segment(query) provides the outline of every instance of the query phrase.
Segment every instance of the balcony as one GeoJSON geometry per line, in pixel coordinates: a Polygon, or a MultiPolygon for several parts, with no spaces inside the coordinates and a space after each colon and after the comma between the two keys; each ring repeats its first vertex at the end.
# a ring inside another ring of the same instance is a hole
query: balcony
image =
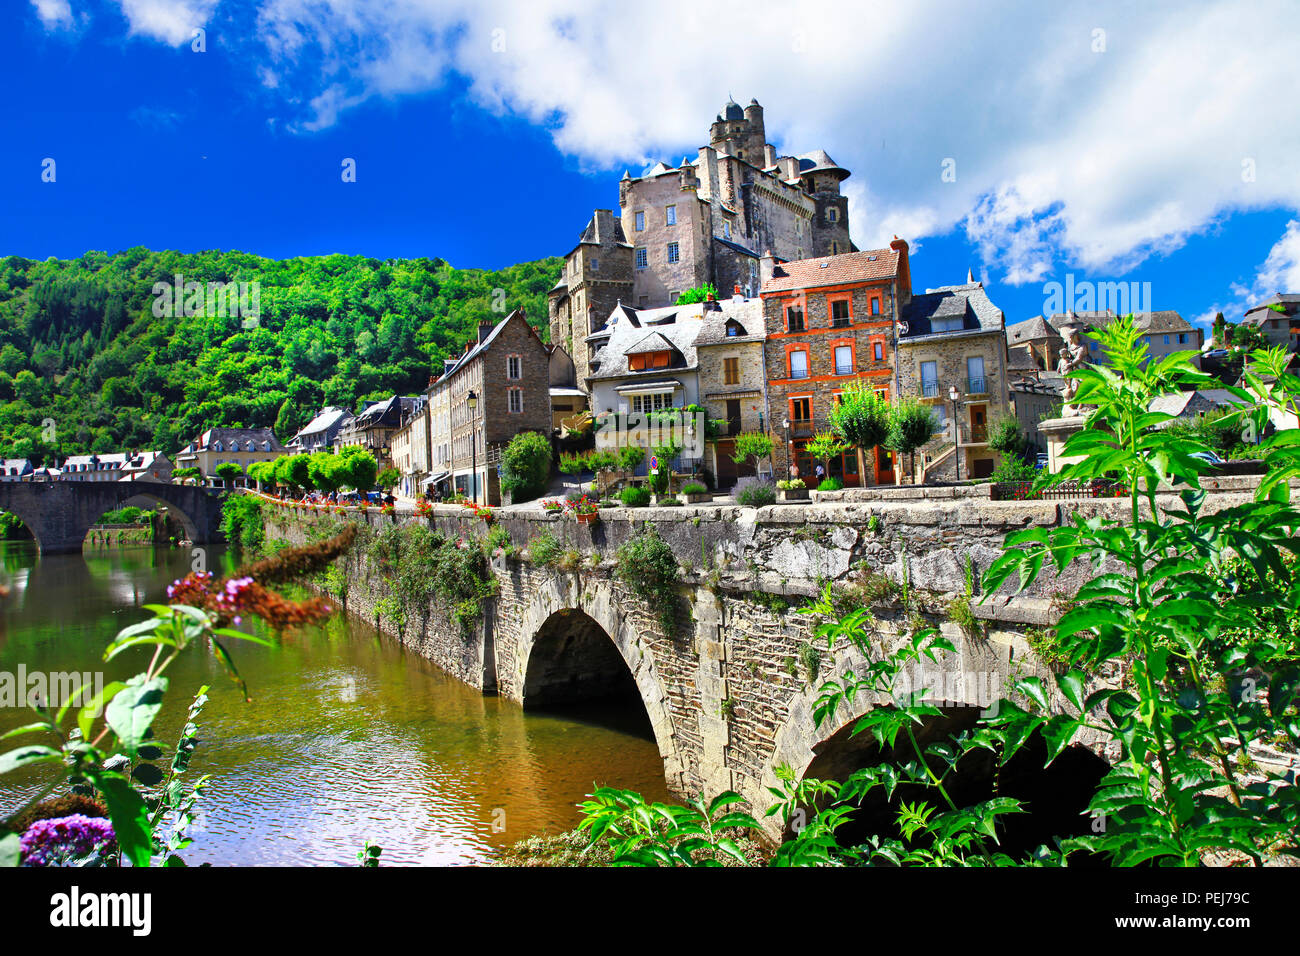
{"type": "Polygon", "coordinates": [[[835,366],[835,375],[852,375],[854,370],[852,364],[843,364],[837,363],[835,366]]]}
{"type": "Polygon", "coordinates": [[[809,373],[807,367],[798,369],[791,368],[790,379],[804,379],[808,377],[809,373]]]}
{"type": "Polygon", "coordinates": [[[967,379],[966,384],[966,395],[984,394],[988,392],[987,380],[983,377],[967,379]]]}
{"type": "Polygon", "coordinates": [[[812,420],[800,420],[798,421],[792,421],[790,427],[790,436],[795,439],[810,438],[814,436],[814,428],[812,420]]]}
{"type": "Polygon", "coordinates": [[[961,427],[961,441],[963,445],[973,445],[986,444],[988,440],[988,429],[986,424],[974,424],[962,422],[961,427]]]}
{"type": "Polygon", "coordinates": [[[922,381],[921,386],[921,396],[927,398],[935,398],[940,396],[940,387],[937,381],[931,380],[929,381],[922,381]]]}

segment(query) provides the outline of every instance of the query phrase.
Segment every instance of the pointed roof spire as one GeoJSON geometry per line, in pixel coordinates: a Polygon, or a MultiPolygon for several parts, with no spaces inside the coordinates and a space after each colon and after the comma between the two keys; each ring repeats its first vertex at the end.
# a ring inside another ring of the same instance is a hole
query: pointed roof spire
{"type": "Polygon", "coordinates": [[[968,267],[968,270],[966,282],[968,284],[973,284],[975,280],[974,280],[972,268],[968,267]]]}

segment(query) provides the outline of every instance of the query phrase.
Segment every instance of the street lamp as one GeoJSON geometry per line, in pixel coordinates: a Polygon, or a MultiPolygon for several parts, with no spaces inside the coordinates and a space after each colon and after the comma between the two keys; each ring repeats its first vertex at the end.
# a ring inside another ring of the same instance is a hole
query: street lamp
{"type": "Polygon", "coordinates": [[[955,384],[950,386],[949,397],[953,404],[953,418],[954,440],[955,449],[954,454],[956,465],[956,479],[960,483],[960,434],[958,418],[958,402],[961,394],[955,384]]]}
{"type": "Polygon", "coordinates": [[[793,451],[790,438],[790,421],[787,416],[782,422],[785,434],[785,444],[788,459],[787,466],[787,478],[791,477],[791,467],[793,463],[793,451]]]}
{"type": "Polygon", "coordinates": [[[474,420],[478,397],[474,391],[470,390],[467,394],[466,403],[470,416],[471,434],[470,432],[472,460],[471,477],[474,503],[477,504],[477,484],[475,427],[474,420]]]}

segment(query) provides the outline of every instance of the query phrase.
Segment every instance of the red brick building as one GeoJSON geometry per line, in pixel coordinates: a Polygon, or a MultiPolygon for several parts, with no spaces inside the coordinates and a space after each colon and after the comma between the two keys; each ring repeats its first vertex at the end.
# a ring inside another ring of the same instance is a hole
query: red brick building
{"type": "MultiPolygon", "coordinates": [[[[766,330],[764,353],[767,381],[768,418],[776,440],[773,465],[777,477],[789,475],[791,462],[811,486],[816,463],[805,450],[809,438],[829,428],[831,412],[848,382],[864,380],[890,400],[895,394],[896,315],[912,298],[907,243],[896,238],[889,249],[871,250],[793,262],[779,262],[769,257],[763,258],[761,294],[766,330]]],[[[879,448],[873,455],[851,451],[829,463],[829,475],[841,478],[846,486],[894,483],[893,455],[879,448]]]]}

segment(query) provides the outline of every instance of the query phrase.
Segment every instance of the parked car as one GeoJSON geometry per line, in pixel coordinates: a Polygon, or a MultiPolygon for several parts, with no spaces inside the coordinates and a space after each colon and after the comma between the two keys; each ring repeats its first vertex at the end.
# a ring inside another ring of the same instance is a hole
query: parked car
{"type": "Polygon", "coordinates": [[[1048,454],[1039,453],[1036,457],[1035,466],[1035,470],[1040,471],[1047,469],[1049,462],[1048,454]]]}
{"type": "Polygon", "coordinates": [[[1190,457],[1199,459],[1212,465],[1221,465],[1225,464],[1225,460],[1212,451],[1191,452],[1190,457]]]}

